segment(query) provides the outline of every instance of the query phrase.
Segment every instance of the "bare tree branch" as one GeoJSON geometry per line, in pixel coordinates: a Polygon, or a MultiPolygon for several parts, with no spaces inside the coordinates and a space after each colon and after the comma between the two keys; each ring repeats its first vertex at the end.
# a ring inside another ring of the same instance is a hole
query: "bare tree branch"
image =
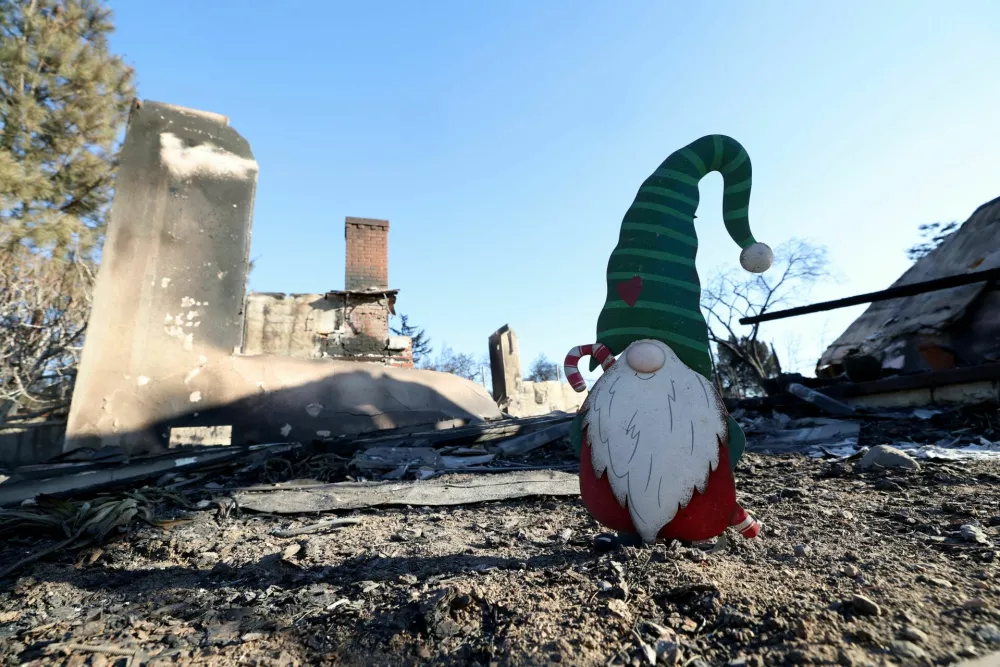
{"type": "Polygon", "coordinates": [[[31,251],[21,244],[0,244],[0,340],[0,402],[20,406],[20,412],[42,413],[69,402],[89,312],[93,273],[90,267],[74,255],[64,258],[31,251]]]}
{"type": "Polygon", "coordinates": [[[779,372],[780,366],[773,347],[758,340],[760,332],[759,323],[746,328],[737,324],[739,319],[758,315],[778,307],[789,307],[802,299],[814,283],[829,276],[827,248],[799,239],[793,239],[775,249],[775,264],[767,273],[750,275],[731,271],[714,276],[703,291],[701,304],[709,325],[709,338],[719,352],[716,361],[717,374],[722,384],[729,384],[733,390],[741,395],[749,389],[763,388],[763,381],[773,373],[779,372]]]}

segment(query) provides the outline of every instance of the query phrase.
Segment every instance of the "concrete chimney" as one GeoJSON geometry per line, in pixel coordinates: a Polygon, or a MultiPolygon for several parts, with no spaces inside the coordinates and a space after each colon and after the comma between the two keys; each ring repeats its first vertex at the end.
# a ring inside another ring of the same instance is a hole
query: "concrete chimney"
{"type": "Polygon", "coordinates": [[[376,219],[347,217],[345,227],[346,249],[346,291],[357,291],[375,288],[388,289],[388,243],[389,221],[376,219]]]}

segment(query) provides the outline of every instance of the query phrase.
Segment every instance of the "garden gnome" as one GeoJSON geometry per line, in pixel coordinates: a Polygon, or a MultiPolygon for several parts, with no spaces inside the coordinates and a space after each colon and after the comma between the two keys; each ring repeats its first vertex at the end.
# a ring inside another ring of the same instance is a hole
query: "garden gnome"
{"type": "Polygon", "coordinates": [[[600,363],[604,370],[575,418],[571,436],[581,455],[580,483],[583,502],[595,519],[618,532],[622,543],[653,542],[659,538],[698,542],[721,536],[730,525],[750,540],[758,534],[761,526],[737,503],[733,471],[745,447],[745,436],[709,380],[712,366],[706,322],[700,310],[700,281],[694,264],[698,242],[693,222],[699,199],[698,181],[716,170],[724,177],[723,216],[728,233],[741,248],[740,263],[749,272],[764,273],[773,262],[772,250],[752,237],[747,214],[751,184],[751,162],[742,145],[725,135],[708,135],[671,154],[643,184],[622,223],[619,241],[609,260],[607,272],[608,296],[597,323],[596,343],[575,348],[566,356],[566,377],[578,392],[587,388],[577,366],[580,357],[591,356],[591,370],[600,363]]]}

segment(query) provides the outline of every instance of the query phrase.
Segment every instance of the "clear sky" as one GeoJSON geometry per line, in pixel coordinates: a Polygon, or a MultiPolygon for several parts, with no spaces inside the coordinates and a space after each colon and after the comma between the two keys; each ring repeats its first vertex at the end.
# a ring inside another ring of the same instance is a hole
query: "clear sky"
{"type": "MultiPolygon", "coordinates": [[[[1000,194],[1000,3],[995,0],[786,2],[534,0],[388,2],[219,0],[112,0],[118,27],[111,46],[137,68],[140,97],[223,113],[250,142],[260,167],[253,231],[251,288],[259,291],[320,292],[344,286],[344,216],[390,219],[390,284],[401,290],[397,308],[426,330],[436,344],[482,356],[490,333],[507,322],[518,333],[524,367],[540,352],[559,362],[571,346],[592,341],[605,293],[605,269],[625,212],[642,182],[670,152],[707,133],[728,133],[746,146],[755,167],[749,218],[754,236],[773,247],[796,235],[827,245],[839,279],[817,287],[804,300],[817,301],[886,287],[908,267],[904,250],[916,240],[919,223],[965,219],[977,206],[1000,194]]],[[[761,337],[773,340],[786,365],[811,373],[819,354],[864,307],[766,324],[761,337]]],[[[721,217],[721,176],[712,173],[701,184],[699,272],[703,275],[738,266],[739,249],[726,234],[721,217]]]]}

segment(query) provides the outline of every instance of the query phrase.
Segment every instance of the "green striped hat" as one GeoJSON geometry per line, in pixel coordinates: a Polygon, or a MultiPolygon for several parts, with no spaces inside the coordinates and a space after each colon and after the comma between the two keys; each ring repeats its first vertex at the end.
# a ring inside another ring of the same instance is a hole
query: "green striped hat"
{"type": "MultiPolygon", "coordinates": [[[[605,345],[617,356],[632,342],[646,338],[659,340],[668,345],[688,367],[706,377],[711,374],[708,328],[700,309],[701,286],[695,263],[698,242],[694,222],[699,200],[698,182],[708,173],[718,170],[724,178],[723,217],[729,235],[743,249],[739,259],[744,269],[756,273],[766,272],[773,260],[771,248],[755,240],[749,228],[748,209],[751,187],[751,162],[746,150],[735,140],[725,135],[708,135],[671,154],[643,184],[623,219],[619,241],[611,255],[607,271],[607,299],[598,319],[596,341],[605,345]]],[[[597,366],[592,357],[591,371],[597,366]]]]}

